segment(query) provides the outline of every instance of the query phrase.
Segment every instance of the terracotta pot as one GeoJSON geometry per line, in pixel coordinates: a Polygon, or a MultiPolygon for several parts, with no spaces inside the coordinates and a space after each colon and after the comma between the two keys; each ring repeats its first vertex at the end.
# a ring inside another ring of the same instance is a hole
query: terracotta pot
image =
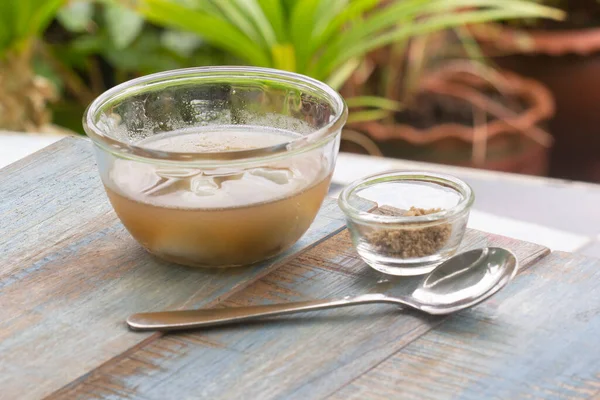
{"type": "Polygon", "coordinates": [[[600,114],[597,109],[600,102],[600,28],[580,30],[550,31],[529,31],[517,30],[499,25],[490,25],[470,29],[482,45],[486,53],[501,67],[540,81],[550,89],[556,101],[557,111],[553,119],[548,122],[549,130],[555,138],[555,145],[552,151],[550,165],[550,175],[562,178],[600,182],[600,114]]]}
{"type": "Polygon", "coordinates": [[[420,129],[404,124],[388,124],[377,121],[349,124],[351,128],[365,133],[377,143],[384,155],[394,157],[511,172],[541,175],[547,174],[548,153],[552,143],[552,137],[539,127],[554,113],[554,103],[549,91],[539,83],[508,72],[496,72],[483,78],[469,63],[452,63],[425,77],[419,90],[456,98],[473,104],[475,118],[480,117],[476,124],[466,125],[451,123],[436,125],[428,129],[420,129]],[[525,108],[517,114],[504,105],[485,96],[482,92],[488,88],[495,88],[510,98],[519,99],[525,108]],[[480,118],[489,118],[489,123],[480,118]]]}

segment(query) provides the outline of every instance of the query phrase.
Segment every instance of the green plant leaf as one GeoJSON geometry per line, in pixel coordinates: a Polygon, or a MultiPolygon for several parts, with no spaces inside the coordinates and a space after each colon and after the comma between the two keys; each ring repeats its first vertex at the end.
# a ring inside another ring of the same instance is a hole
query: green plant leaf
{"type": "Polygon", "coordinates": [[[354,58],[349,60],[343,65],[330,75],[326,83],[334,89],[334,90],[338,90],[349,78],[358,68],[361,64],[361,58],[354,58]]]}
{"type": "Polygon", "coordinates": [[[12,17],[14,4],[12,2],[0,1],[0,56],[2,56],[8,49],[10,47],[11,41],[15,32],[13,27],[14,21],[12,17]]]}
{"type": "Polygon", "coordinates": [[[551,18],[557,18],[563,15],[560,11],[521,0],[405,0],[374,12],[367,20],[342,34],[331,44],[319,59],[316,69],[318,75],[327,76],[338,66],[353,57],[361,56],[374,49],[416,35],[426,34],[471,23],[477,23],[521,17],[525,14],[551,18]],[[406,23],[391,31],[388,30],[395,26],[399,20],[419,22],[406,23]],[[472,11],[457,11],[457,8],[471,9],[472,11]]]}
{"type": "Polygon", "coordinates": [[[279,43],[283,43],[289,40],[285,26],[286,26],[286,20],[282,4],[279,0],[257,0],[275,34],[276,40],[279,43]]]}
{"type": "Polygon", "coordinates": [[[91,55],[95,53],[99,53],[105,48],[107,39],[106,37],[99,35],[82,35],[72,40],[69,45],[73,52],[83,54],[81,55],[87,56],[91,55]]]}
{"type": "Polygon", "coordinates": [[[316,19],[316,13],[321,0],[300,0],[296,2],[295,6],[292,10],[290,21],[290,38],[296,50],[296,54],[297,72],[304,73],[308,64],[310,48],[310,44],[316,19]]]}
{"type": "Polygon", "coordinates": [[[347,7],[342,10],[332,19],[330,23],[323,27],[321,27],[314,32],[316,33],[311,42],[311,48],[313,52],[325,44],[339,33],[344,24],[353,19],[372,9],[379,4],[380,0],[353,0],[347,7]]]}
{"type": "Polygon", "coordinates": [[[277,41],[275,33],[269,21],[263,12],[257,0],[234,0],[239,8],[253,23],[258,32],[261,34],[263,40],[268,47],[272,47],[277,41]]]}
{"type": "MultiPolygon", "coordinates": [[[[449,1],[441,3],[446,6],[442,10],[456,10],[460,8],[467,10],[471,8],[479,7],[483,9],[488,9],[495,8],[513,12],[520,15],[516,18],[527,18],[531,17],[556,19],[560,20],[566,18],[566,13],[559,9],[544,4],[537,0],[447,0],[449,1]]],[[[428,6],[429,11],[434,11],[439,8],[430,3],[428,6]]]]}
{"type": "MultiPolygon", "coordinates": [[[[292,12],[294,8],[300,0],[280,0],[284,18],[288,23],[291,19],[292,12]]],[[[289,29],[289,24],[288,26],[288,31],[289,29]]]]}
{"type": "Polygon", "coordinates": [[[377,110],[356,111],[349,114],[347,122],[349,123],[364,122],[384,119],[390,115],[391,111],[377,109],[377,110]]]}
{"type": "Polygon", "coordinates": [[[153,22],[188,31],[194,32],[210,43],[253,65],[260,66],[272,66],[271,59],[264,49],[249,38],[236,27],[227,21],[206,12],[188,8],[169,0],[140,0],[139,7],[140,12],[153,22]]]}
{"type": "Polygon", "coordinates": [[[88,53],[80,51],[75,45],[75,42],[84,37],[89,36],[85,34],[69,42],[52,44],[44,43],[44,46],[59,60],[68,67],[75,69],[86,70],[89,60],[89,54],[98,54],[99,51],[88,53]]]}
{"type": "MultiPolygon", "coordinates": [[[[225,17],[221,10],[214,4],[213,5],[213,0],[170,0],[169,2],[177,6],[183,7],[192,10],[200,12],[220,18],[225,18],[225,17]]],[[[99,1],[104,1],[102,0],[96,0],[99,1]]]]}
{"type": "Polygon", "coordinates": [[[20,2],[13,2],[15,3],[13,7],[14,11],[15,27],[15,31],[18,37],[25,37],[30,28],[31,23],[34,16],[34,12],[33,7],[36,7],[38,1],[26,1],[28,0],[20,2]]]}
{"type": "Polygon", "coordinates": [[[400,111],[405,108],[402,103],[382,97],[376,96],[357,96],[346,99],[347,106],[350,108],[357,107],[369,107],[376,108],[384,110],[393,111],[400,111]]]}
{"type": "Polygon", "coordinates": [[[116,48],[123,49],[129,46],[137,37],[141,31],[144,23],[143,19],[139,14],[134,11],[122,6],[115,2],[110,2],[105,4],[104,9],[104,18],[109,36],[116,48]]]}
{"type": "Polygon", "coordinates": [[[264,40],[261,36],[256,27],[252,23],[247,16],[238,9],[235,0],[229,0],[225,1],[221,0],[212,0],[214,5],[218,7],[230,24],[236,27],[245,34],[248,38],[257,43],[265,44],[264,40]]]}
{"type": "Polygon", "coordinates": [[[170,51],[162,45],[159,32],[149,31],[142,35],[127,48],[116,48],[112,42],[104,41],[105,46],[101,51],[101,55],[106,59],[123,74],[130,72],[138,74],[145,74],[172,69],[180,67],[180,63],[178,57],[174,57],[170,51]]]}
{"type": "Polygon", "coordinates": [[[64,28],[72,32],[84,32],[89,29],[94,13],[94,6],[90,1],[84,0],[82,1],[74,1],[69,3],[64,7],[59,10],[56,17],[64,28]]]}
{"type": "Polygon", "coordinates": [[[275,44],[272,48],[272,53],[274,65],[275,68],[290,71],[296,71],[296,59],[294,46],[290,44],[275,44]]]}
{"type": "Polygon", "coordinates": [[[164,47],[183,57],[187,57],[191,56],[193,52],[201,46],[203,42],[201,38],[194,33],[174,30],[165,30],[160,37],[160,41],[164,47]]]}
{"type": "Polygon", "coordinates": [[[196,33],[209,43],[252,65],[268,66],[300,72],[331,83],[338,87],[349,77],[359,60],[368,52],[397,41],[407,40],[415,35],[424,35],[448,28],[454,28],[469,23],[526,16],[535,17],[558,18],[563,14],[558,10],[540,5],[533,0],[404,0],[392,1],[372,0],[138,0],[140,10],[153,22],[196,33]]]}
{"type": "Polygon", "coordinates": [[[2,0],[0,3],[0,57],[10,50],[15,50],[19,51],[26,47],[32,40],[43,31],[54,17],[64,0],[30,0],[10,1],[2,0]]]}
{"type": "MultiPolygon", "coordinates": [[[[326,50],[320,56],[315,69],[314,73],[320,76],[328,76],[339,65],[343,63],[338,61],[349,48],[357,48],[365,41],[377,34],[384,32],[394,26],[398,21],[403,20],[414,21],[415,17],[423,8],[429,0],[405,0],[401,2],[396,2],[382,8],[374,10],[370,16],[366,20],[361,23],[354,24],[351,28],[341,32],[326,46],[326,50]]],[[[356,10],[353,15],[359,11],[364,12],[366,6],[373,5],[364,1],[359,3],[362,7],[356,10]]],[[[357,56],[362,56],[367,52],[356,52],[353,56],[347,57],[344,61],[357,56]]],[[[409,23],[404,26],[409,28],[415,25],[415,22],[409,23]]],[[[349,18],[350,14],[344,17],[349,18]]],[[[438,0],[433,1],[437,4],[438,0]]]]}
{"type": "Polygon", "coordinates": [[[323,33],[335,18],[338,15],[349,5],[347,0],[321,0],[316,10],[314,27],[312,35],[313,38],[318,36],[323,33]]]}

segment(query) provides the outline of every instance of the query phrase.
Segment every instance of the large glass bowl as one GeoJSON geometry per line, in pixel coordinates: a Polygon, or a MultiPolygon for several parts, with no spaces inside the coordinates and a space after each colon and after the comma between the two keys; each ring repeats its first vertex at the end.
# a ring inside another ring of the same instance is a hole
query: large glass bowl
{"type": "Polygon", "coordinates": [[[340,132],[347,118],[347,108],[339,94],[323,83],[301,75],[272,69],[241,67],[207,67],[177,70],[142,77],[117,86],[98,97],[88,108],[84,117],[84,129],[94,143],[100,174],[109,198],[119,218],[134,238],[150,252],[163,259],[190,266],[223,267],[247,265],[269,258],[291,247],[306,231],[314,219],[327,192],[339,147],[340,132]]]}

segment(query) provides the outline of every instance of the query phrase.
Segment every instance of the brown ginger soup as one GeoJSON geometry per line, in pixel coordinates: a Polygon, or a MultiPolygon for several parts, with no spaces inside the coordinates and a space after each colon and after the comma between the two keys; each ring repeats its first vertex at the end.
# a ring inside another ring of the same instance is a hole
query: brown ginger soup
{"type": "MultiPolygon", "coordinates": [[[[330,178],[328,162],[321,151],[310,152],[263,166],[257,165],[246,168],[224,168],[203,169],[178,167],[174,168],[117,159],[110,169],[105,184],[109,198],[116,212],[130,233],[150,252],[162,258],[178,263],[193,266],[236,266],[250,264],[277,254],[292,246],[308,228],[314,219],[328,190],[330,178]]],[[[150,149],[183,152],[219,152],[266,147],[286,142],[298,136],[288,131],[268,128],[230,126],[207,130],[197,130],[157,135],[139,143],[150,149]]]]}

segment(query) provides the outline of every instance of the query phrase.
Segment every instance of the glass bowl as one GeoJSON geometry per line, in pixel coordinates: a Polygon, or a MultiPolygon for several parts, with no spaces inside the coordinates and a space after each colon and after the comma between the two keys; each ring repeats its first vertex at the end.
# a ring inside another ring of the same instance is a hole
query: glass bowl
{"type": "Polygon", "coordinates": [[[409,172],[396,171],[375,175],[356,181],[344,189],[338,199],[339,205],[345,214],[353,243],[360,257],[374,269],[387,274],[405,276],[426,274],[455,253],[459,246],[465,232],[471,206],[474,200],[473,190],[464,182],[454,176],[425,172],[409,172]]]}
{"type": "Polygon", "coordinates": [[[100,175],[113,208],[124,225],[135,239],[150,252],[161,258],[184,265],[206,267],[223,267],[247,265],[267,259],[291,247],[306,231],[314,219],[327,192],[338,151],[341,129],[346,121],[347,109],[342,97],[327,85],[302,75],[271,69],[244,67],[205,67],[170,71],[138,78],[112,88],[97,98],[88,108],[84,117],[84,129],[94,144],[100,175]]]}

